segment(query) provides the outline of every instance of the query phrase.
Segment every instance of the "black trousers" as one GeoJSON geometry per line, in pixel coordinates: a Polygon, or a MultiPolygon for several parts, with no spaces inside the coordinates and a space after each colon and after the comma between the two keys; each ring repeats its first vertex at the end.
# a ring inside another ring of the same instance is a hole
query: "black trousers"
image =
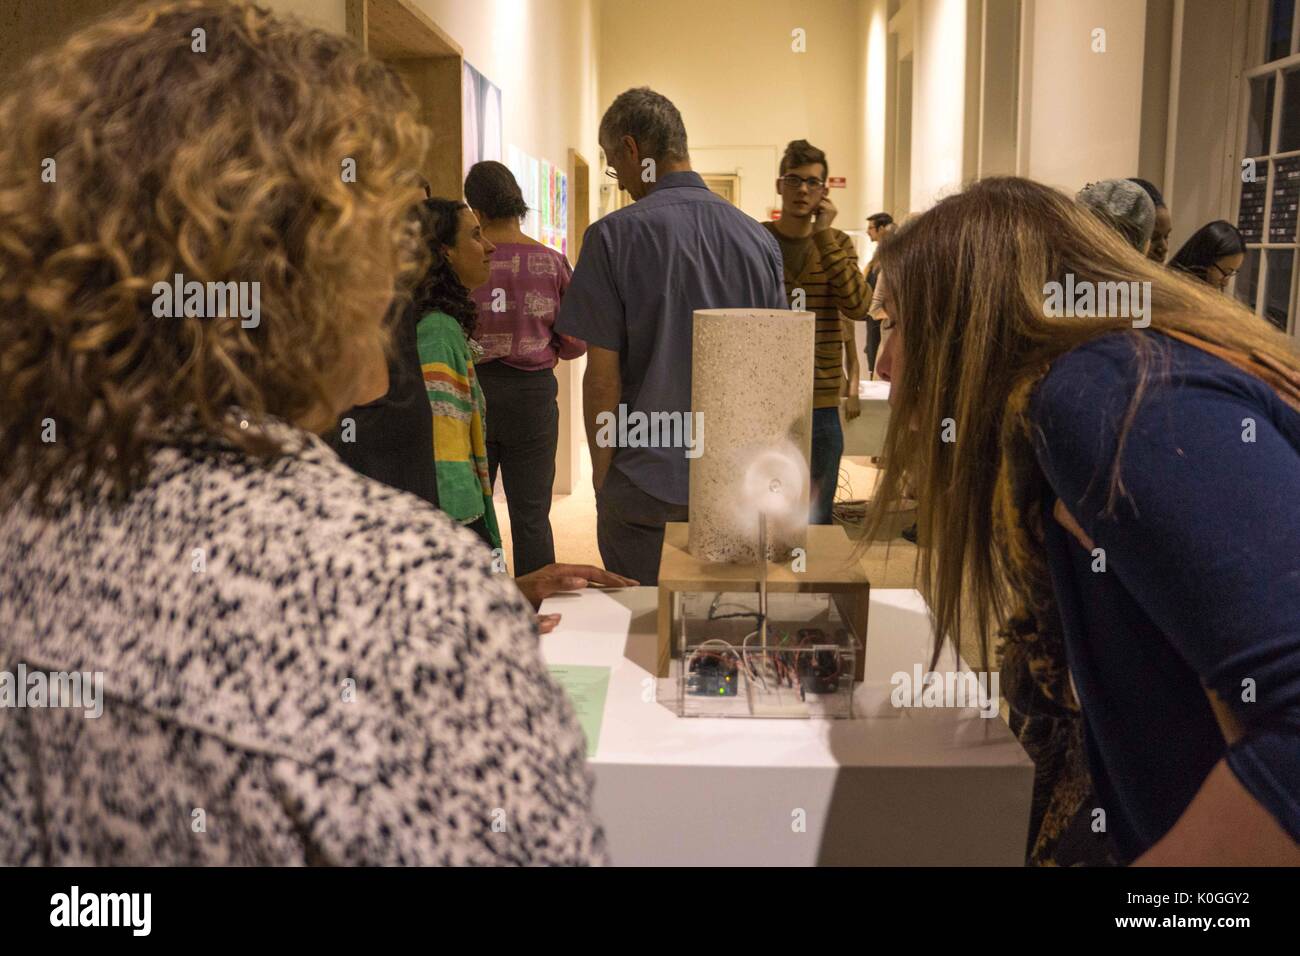
{"type": "Polygon", "coordinates": [[[486,402],[486,444],[492,487],[500,468],[508,508],[515,576],[525,575],[555,561],[554,540],[549,518],[555,475],[555,461],[558,439],[558,384],[553,370],[522,371],[495,361],[475,367],[486,402]]]}
{"type": "Polygon", "coordinates": [[[622,473],[617,466],[612,466],[596,498],[598,545],[605,568],[617,574],[636,579],[640,585],[657,585],[666,522],[687,522],[688,506],[665,502],[643,491],[622,473]]]}
{"type": "Polygon", "coordinates": [[[864,350],[866,355],[869,372],[874,373],[875,364],[882,337],[881,323],[869,317],[866,321],[866,344],[864,350]]]}

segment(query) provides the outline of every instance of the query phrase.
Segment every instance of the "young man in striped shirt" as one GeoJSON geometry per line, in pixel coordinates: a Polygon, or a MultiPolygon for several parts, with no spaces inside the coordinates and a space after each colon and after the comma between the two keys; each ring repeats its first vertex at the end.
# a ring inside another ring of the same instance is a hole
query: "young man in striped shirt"
{"type": "Polygon", "coordinates": [[[783,202],[779,220],[762,224],[777,238],[783,257],[785,290],[792,308],[816,313],[813,429],[810,467],[812,524],[830,524],[843,446],[839,409],[841,397],[845,397],[847,418],[858,417],[858,363],[852,322],[866,320],[872,295],[859,268],[854,245],[847,234],[830,226],[838,212],[828,193],[828,164],[824,153],[803,139],[788,144],[781,161],[776,186],[783,202]]]}

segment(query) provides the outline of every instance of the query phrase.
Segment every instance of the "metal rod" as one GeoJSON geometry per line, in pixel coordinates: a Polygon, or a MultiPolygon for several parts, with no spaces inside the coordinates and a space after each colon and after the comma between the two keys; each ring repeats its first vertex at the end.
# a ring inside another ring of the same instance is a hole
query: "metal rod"
{"type": "Polygon", "coordinates": [[[759,562],[760,566],[759,587],[760,641],[765,663],[768,659],[767,654],[767,573],[768,565],[767,542],[767,514],[760,511],[759,534],[759,562]]]}

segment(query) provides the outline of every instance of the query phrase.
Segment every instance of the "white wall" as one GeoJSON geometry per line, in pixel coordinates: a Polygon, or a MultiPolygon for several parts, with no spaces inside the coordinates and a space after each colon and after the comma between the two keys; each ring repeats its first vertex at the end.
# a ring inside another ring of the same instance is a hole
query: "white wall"
{"type": "Polygon", "coordinates": [[[516,145],[525,152],[565,168],[568,148],[576,148],[597,171],[596,128],[599,117],[596,101],[597,0],[413,0],[418,6],[462,47],[466,61],[502,90],[504,143],[516,145]]]}
{"type": "Polygon", "coordinates": [[[1236,110],[1244,82],[1239,74],[1245,51],[1240,43],[1229,42],[1235,36],[1244,42],[1244,7],[1219,0],[1185,0],[1175,24],[1172,94],[1178,108],[1169,121],[1169,149],[1165,158],[1164,192],[1174,226],[1170,239],[1170,257],[1200,227],[1216,219],[1230,219],[1240,186],[1236,110]]]}
{"type": "Polygon", "coordinates": [[[962,186],[965,110],[966,0],[911,0],[917,9],[913,59],[914,69],[910,207],[913,212],[921,212],[948,193],[957,191],[962,186]]]}
{"type": "MultiPolygon", "coordinates": [[[[962,185],[966,88],[967,0],[908,0],[896,12],[900,20],[911,17],[910,38],[913,75],[909,202],[911,212],[920,212],[962,185]]],[[[863,54],[859,77],[860,100],[862,104],[860,138],[864,204],[868,214],[875,211],[900,212],[889,208],[884,186],[890,161],[886,124],[890,87],[888,55],[890,0],[861,0],[857,43],[863,54]]]]}
{"type": "Polygon", "coordinates": [[[788,141],[804,137],[827,153],[831,176],[845,176],[848,186],[831,194],[840,211],[838,228],[861,228],[867,213],[861,179],[859,127],[860,93],[859,0],[663,0],[649,5],[620,0],[601,0],[600,72],[598,118],[614,97],[629,87],[648,85],[670,98],[682,113],[696,170],[704,173],[731,173],[734,169],[711,166],[738,162],[742,167],[742,207],[756,218],[767,218],[767,210],[780,204],[774,186],[779,158],[788,141]],[[806,53],[793,53],[791,32],[798,27],[806,32],[806,53]]]}
{"type": "MultiPolygon", "coordinates": [[[[769,212],[776,200],[770,182],[776,177],[783,144],[765,144],[754,146],[691,146],[692,168],[702,173],[734,173],[740,177],[739,207],[752,217],[761,221],[769,218],[769,212]]],[[[838,202],[839,191],[832,198],[838,202]]],[[[835,176],[845,171],[837,170],[835,176]]],[[[611,179],[607,181],[616,189],[611,179]]]]}
{"type": "Polygon", "coordinates": [[[861,0],[859,14],[859,47],[863,54],[860,66],[860,130],[861,174],[863,182],[863,199],[868,215],[878,211],[885,211],[884,186],[886,154],[886,117],[888,17],[887,0],[861,0]]]}
{"type": "Polygon", "coordinates": [[[1019,172],[1073,194],[1089,181],[1135,176],[1139,166],[1146,0],[1025,0],[1022,45],[1023,58],[1019,172]],[[1097,28],[1105,29],[1106,53],[1092,52],[1092,31],[1097,28]]]}

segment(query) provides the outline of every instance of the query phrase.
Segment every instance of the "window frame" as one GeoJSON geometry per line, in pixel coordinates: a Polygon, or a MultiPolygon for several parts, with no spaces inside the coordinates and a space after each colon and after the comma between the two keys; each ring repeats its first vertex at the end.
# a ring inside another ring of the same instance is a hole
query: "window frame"
{"type": "MultiPolygon", "coordinates": [[[[1297,294],[1300,283],[1300,208],[1297,209],[1297,226],[1294,240],[1288,243],[1269,241],[1278,161],[1300,157],[1300,148],[1278,152],[1279,136],[1286,95],[1286,73],[1294,70],[1294,80],[1300,88],[1300,1],[1293,6],[1289,55],[1266,62],[1271,33],[1273,2],[1266,0],[1255,9],[1264,15],[1252,17],[1247,66],[1240,74],[1240,103],[1235,142],[1238,156],[1232,202],[1233,222],[1239,222],[1244,182],[1241,178],[1242,162],[1247,159],[1255,159],[1258,173],[1262,168],[1265,179],[1263,219],[1259,241],[1246,243],[1247,254],[1258,250],[1259,261],[1255,276],[1254,313],[1267,321],[1265,314],[1268,287],[1269,251],[1289,251],[1292,256],[1291,281],[1287,303],[1287,321],[1283,331],[1293,337],[1300,338],[1300,321],[1297,317],[1297,294]],[[1252,81],[1271,76],[1274,80],[1272,114],[1269,118],[1268,152],[1251,156],[1246,153],[1250,128],[1252,81]]],[[[1250,306],[1238,296],[1237,279],[1233,278],[1231,294],[1246,307],[1250,306]]]]}

